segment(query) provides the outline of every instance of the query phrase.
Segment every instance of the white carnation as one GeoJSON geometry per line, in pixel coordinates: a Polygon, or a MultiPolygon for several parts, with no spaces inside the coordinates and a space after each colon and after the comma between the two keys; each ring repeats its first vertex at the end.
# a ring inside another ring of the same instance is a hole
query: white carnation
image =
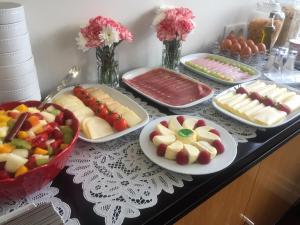
{"type": "Polygon", "coordinates": [[[85,52],[90,49],[87,47],[86,48],[87,41],[84,36],[83,36],[81,32],[80,31],[77,38],[76,36],[76,40],[78,48],[78,49],[83,50],[81,51],[85,52]]]}
{"type": "Polygon", "coordinates": [[[101,40],[102,40],[104,44],[104,46],[109,46],[109,47],[115,43],[118,43],[120,40],[119,33],[115,29],[110,26],[107,26],[106,28],[105,26],[99,34],[100,41],[101,40]]]}

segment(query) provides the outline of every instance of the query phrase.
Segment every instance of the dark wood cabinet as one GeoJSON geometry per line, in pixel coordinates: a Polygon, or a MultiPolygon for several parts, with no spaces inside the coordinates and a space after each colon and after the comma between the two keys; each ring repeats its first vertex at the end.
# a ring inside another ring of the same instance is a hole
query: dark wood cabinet
{"type": "Polygon", "coordinates": [[[255,166],[207,200],[191,212],[177,222],[176,225],[192,225],[196,224],[203,225],[242,225],[246,224],[265,225],[273,225],[288,209],[300,196],[300,135],[298,135],[277,150],[265,159],[255,166]]]}

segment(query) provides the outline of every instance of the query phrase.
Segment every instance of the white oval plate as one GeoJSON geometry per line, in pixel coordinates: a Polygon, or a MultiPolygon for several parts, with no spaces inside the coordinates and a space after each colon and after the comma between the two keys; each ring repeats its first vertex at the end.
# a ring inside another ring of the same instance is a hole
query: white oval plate
{"type": "MultiPolygon", "coordinates": [[[[226,94],[228,92],[238,88],[239,87],[247,85],[252,83],[256,81],[249,81],[251,82],[243,83],[244,84],[234,86],[220,93],[219,95],[215,96],[212,102],[213,106],[219,111],[224,114],[230,117],[243,123],[254,127],[261,128],[274,128],[283,125],[293,119],[299,115],[300,115],[300,109],[288,115],[287,116],[285,120],[277,124],[269,126],[266,126],[254,123],[243,118],[230,112],[225,109],[221,108],[220,106],[215,103],[214,99],[226,94]]],[[[298,94],[300,94],[300,91],[296,89],[289,87],[289,86],[277,84],[275,83],[278,87],[284,87],[291,91],[293,91],[297,93],[298,94]]],[[[262,80],[267,84],[274,84],[274,82],[272,81],[262,80]]]]}
{"type": "Polygon", "coordinates": [[[122,77],[122,81],[128,86],[137,92],[148,98],[153,101],[163,106],[165,106],[171,108],[180,109],[190,107],[196,105],[205,101],[213,97],[214,93],[214,89],[207,84],[206,84],[192,78],[184,74],[169,70],[170,71],[186,79],[193,81],[193,82],[202,84],[207,86],[211,89],[211,93],[208,95],[202,98],[187,104],[183,105],[171,105],[162,101],[158,100],[151,96],[145,93],[134,86],[127,82],[127,80],[132,79],[145,73],[151,70],[157,68],[150,68],[142,67],[144,68],[139,68],[126,72],[122,77]]]}
{"type": "MultiPolygon", "coordinates": [[[[180,173],[184,174],[197,175],[201,175],[213,173],[221,170],[225,168],[231,164],[234,160],[237,154],[237,144],[231,134],[230,134],[222,127],[208,120],[204,119],[207,125],[212,127],[218,130],[220,134],[225,150],[222,154],[216,156],[210,163],[206,165],[202,165],[197,163],[186,165],[178,165],[175,161],[167,159],[163,157],[157,156],[156,152],[156,148],[149,138],[150,133],[155,130],[155,126],[160,122],[164,120],[169,120],[172,116],[165,116],[152,121],[144,127],[140,135],[139,141],[141,148],[144,153],[151,161],[160,166],[171,171],[180,173]]],[[[185,118],[190,118],[203,119],[203,118],[191,116],[184,115],[185,118]]],[[[173,116],[178,116],[177,114],[173,116]]]]}
{"type": "Polygon", "coordinates": [[[252,75],[252,77],[247,79],[232,82],[224,80],[221,79],[199,71],[188,65],[186,65],[186,62],[189,61],[199,58],[209,56],[215,56],[214,54],[204,53],[194,53],[196,54],[192,54],[182,57],[180,60],[181,64],[183,64],[183,66],[196,73],[210,79],[226,85],[234,85],[247,82],[256,79],[261,76],[261,72],[250,66],[232,59],[217,55],[217,56],[222,57],[231,62],[237,64],[235,63],[248,67],[252,69],[256,72],[256,75],[252,75]]]}
{"type": "MultiPolygon", "coordinates": [[[[116,90],[105,85],[95,84],[82,84],[81,86],[85,88],[93,87],[97,87],[103,90],[104,91],[114,99],[119,102],[123,105],[129,108],[137,114],[142,120],[140,123],[133,127],[131,127],[123,131],[114,133],[114,134],[106,136],[101,138],[95,139],[90,139],[86,138],[82,132],[80,132],[79,138],[85,141],[93,143],[100,143],[110,141],[116,139],[136,130],[142,127],[148,123],[149,121],[149,117],[147,112],[138,104],[127,96],[116,90]]],[[[72,88],[73,90],[74,86],[66,88],[65,88],[55,95],[53,99],[64,93],[72,93],[72,88]]]]}

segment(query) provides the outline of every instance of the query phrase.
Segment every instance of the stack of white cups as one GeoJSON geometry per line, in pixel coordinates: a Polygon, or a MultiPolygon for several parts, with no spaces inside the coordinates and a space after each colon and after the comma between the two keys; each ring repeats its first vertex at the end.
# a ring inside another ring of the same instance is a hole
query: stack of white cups
{"type": "Polygon", "coordinates": [[[32,54],[30,40],[27,28],[24,10],[24,8],[21,4],[9,2],[0,2],[0,103],[4,102],[13,101],[40,100],[41,98],[40,90],[34,60],[32,54]]]}

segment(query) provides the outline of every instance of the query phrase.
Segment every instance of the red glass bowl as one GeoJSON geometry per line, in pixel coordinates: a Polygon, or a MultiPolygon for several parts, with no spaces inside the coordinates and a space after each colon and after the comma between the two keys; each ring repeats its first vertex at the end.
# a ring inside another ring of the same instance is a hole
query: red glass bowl
{"type": "MultiPolygon", "coordinates": [[[[64,167],[72,152],[76,141],[78,139],[79,131],[79,123],[73,113],[55,104],[46,104],[45,108],[46,106],[52,105],[64,112],[67,119],[72,119],[72,128],[75,134],[73,139],[69,146],[62,151],[52,159],[49,163],[35,168],[24,174],[16,178],[11,178],[3,180],[0,180],[0,199],[10,199],[21,198],[40,189],[54,179],[58,174],[64,167]]],[[[12,109],[21,104],[24,104],[30,107],[36,107],[41,103],[38,101],[28,101],[26,102],[13,102],[5,103],[0,105],[0,109],[8,110],[12,109]]]]}

